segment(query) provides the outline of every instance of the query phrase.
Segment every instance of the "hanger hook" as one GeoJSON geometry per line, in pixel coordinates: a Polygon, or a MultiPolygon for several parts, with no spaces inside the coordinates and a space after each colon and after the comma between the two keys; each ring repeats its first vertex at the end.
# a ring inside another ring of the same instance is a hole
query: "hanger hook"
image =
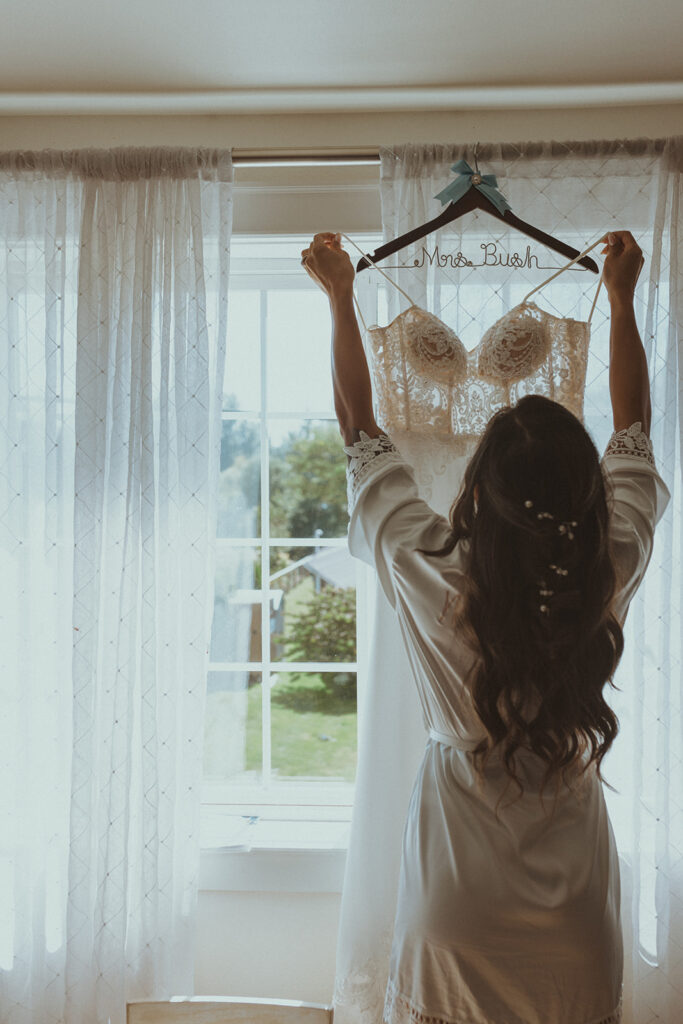
{"type": "Polygon", "coordinates": [[[477,156],[479,143],[478,140],[475,144],[473,157],[475,166],[475,173],[479,174],[479,168],[477,156]]]}

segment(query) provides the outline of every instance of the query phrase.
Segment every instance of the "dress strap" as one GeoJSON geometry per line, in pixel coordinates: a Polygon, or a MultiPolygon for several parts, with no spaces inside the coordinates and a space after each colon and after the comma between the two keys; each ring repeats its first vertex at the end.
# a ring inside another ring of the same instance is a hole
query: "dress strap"
{"type": "MultiPolygon", "coordinates": [[[[561,274],[602,242],[605,237],[604,231],[599,238],[587,248],[576,256],[571,261],[529,292],[520,305],[525,304],[530,296],[561,274]]],[[[600,276],[588,319],[587,323],[590,324],[600,288],[602,284],[604,268],[603,266],[600,276]]]]}
{"type": "MultiPolygon", "coordinates": [[[[390,276],[372,261],[349,236],[342,232],[338,232],[345,238],[354,245],[365,258],[367,262],[385,276],[390,283],[400,291],[409,301],[411,306],[415,304],[403,289],[390,278],[390,276]]],[[[368,329],[361,312],[361,311],[354,292],[353,297],[366,333],[368,329]]]]}

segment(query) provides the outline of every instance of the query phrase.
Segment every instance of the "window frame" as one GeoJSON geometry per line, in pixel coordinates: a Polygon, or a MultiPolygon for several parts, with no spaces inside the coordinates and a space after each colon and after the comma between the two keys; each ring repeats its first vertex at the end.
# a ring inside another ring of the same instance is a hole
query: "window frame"
{"type": "MultiPolygon", "coordinates": [[[[340,892],[356,784],[322,779],[283,780],[274,782],[265,773],[260,785],[202,780],[200,888],[254,891],[255,886],[263,891],[303,891],[340,892]],[[241,830],[241,841],[229,840],[233,845],[220,846],[221,818],[233,820],[238,816],[251,825],[261,815],[267,821],[289,821],[295,834],[286,845],[274,845],[249,826],[241,830]],[[329,822],[329,833],[313,844],[305,838],[305,821],[329,822]]],[[[251,547],[261,558],[262,583],[269,577],[269,548],[294,546],[345,547],[347,538],[270,537],[269,424],[275,420],[337,421],[333,410],[271,412],[267,405],[267,291],[317,291],[314,282],[302,277],[300,258],[250,258],[248,271],[240,269],[240,256],[231,254],[230,292],[243,290],[259,292],[260,409],[221,410],[221,420],[258,422],[261,450],[260,495],[261,507],[260,538],[216,538],[217,548],[251,547]]],[[[356,737],[360,729],[360,709],[366,683],[370,635],[368,602],[372,578],[370,567],[356,564],[356,662],[314,663],[270,661],[269,587],[261,587],[261,662],[208,661],[207,672],[244,670],[261,673],[263,687],[271,671],[313,670],[342,670],[355,672],[357,684],[356,737]]],[[[357,293],[365,292],[366,307],[377,312],[380,282],[365,274],[356,285],[357,293]]],[[[270,757],[270,701],[262,713],[262,758],[267,765],[270,757]]],[[[374,231],[360,232],[361,243],[370,250],[381,243],[381,233],[374,231]]],[[[305,236],[290,232],[273,234],[257,240],[297,242],[305,236]]],[[[258,236],[247,230],[232,236],[245,242],[258,236]]],[[[339,449],[342,458],[343,441],[340,434],[339,449]]]]}

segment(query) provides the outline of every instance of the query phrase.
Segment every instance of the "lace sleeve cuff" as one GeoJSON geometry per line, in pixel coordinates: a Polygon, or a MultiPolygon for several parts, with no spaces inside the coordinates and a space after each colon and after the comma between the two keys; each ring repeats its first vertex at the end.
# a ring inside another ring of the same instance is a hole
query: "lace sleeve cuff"
{"type": "Polygon", "coordinates": [[[353,444],[344,447],[344,451],[350,458],[347,468],[347,494],[349,515],[352,515],[360,494],[369,480],[383,475],[395,465],[405,465],[405,461],[389,437],[382,432],[377,438],[372,438],[361,430],[360,439],[353,444]]]}
{"type": "Polygon", "coordinates": [[[642,459],[655,468],[655,463],[652,442],[643,431],[641,422],[637,421],[628,428],[613,432],[604,453],[605,456],[612,455],[625,455],[642,459]]]}

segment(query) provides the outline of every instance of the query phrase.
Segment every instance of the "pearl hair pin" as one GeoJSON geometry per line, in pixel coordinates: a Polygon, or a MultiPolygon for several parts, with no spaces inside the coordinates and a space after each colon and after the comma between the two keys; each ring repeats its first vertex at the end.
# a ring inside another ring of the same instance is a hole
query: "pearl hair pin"
{"type": "Polygon", "coordinates": [[[557,575],[565,576],[568,575],[568,570],[551,563],[548,567],[556,572],[557,575]]]}
{"type": "MultiPolygon", "coordinates": [[[[558,524],[558,532],[567,536],[569,540],[574,540],[574,534],[572,528],[578,525],[577,521],[563,521],[558,524]]],[[[542,581],[539,590],[539,597],[544,598],[552,596],[554,591],[547,588],[545,581],[542,581]]],[[[568,570],[550,562],[548,568],[554,571],[557,575],[566,577],[568,574],[568,570]]],[[[539,512],[535,515],[538,520],[547,519],[554,520],[555,517],[550,513],[546,512],[539,512]]],[[[547,615],[550,610],[547,604],[541,603],[539,607],[540,612],[547,615]]],[[[531,509],[535,506],[531,499],[524,500],[524,508],[531,509]]]]}
{"type": "MultiPolygon", "coordinates": [[[[558,532],[564,535],[566,534],[569,540],[574,540],[574,534],[572,528],[578,526],[577,521],[563,521],[558,524],[558,532]]],[[[555,517],[550,512],[539,512],[535,515],[537,519],[547,519],[554,520],[555,517]]],[[[533,508],[533,502],[530,498],[524,501],[524,506],[528,509],[533,508]]]]}

